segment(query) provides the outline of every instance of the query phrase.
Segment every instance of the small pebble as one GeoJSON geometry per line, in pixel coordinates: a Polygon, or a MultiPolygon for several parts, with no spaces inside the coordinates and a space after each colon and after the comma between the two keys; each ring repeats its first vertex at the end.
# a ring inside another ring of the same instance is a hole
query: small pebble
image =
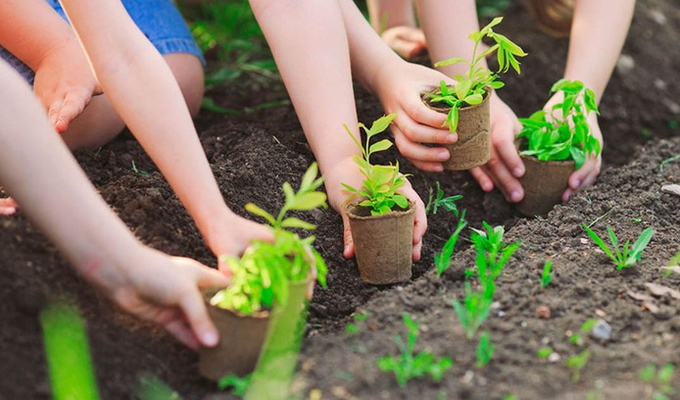
{"type": "Polygon", "coordinates": [[[660,25],[665,25],[668,21],[666,15],[665,17],[664,13],[657,9],[650,9],[648,13],[649,17],[653,20],[660,25]]]}
{"type": "Polygon", "coordinates": [[[507,314],[505,312],[501,310],[502,311],[498,311],[497,316],[499,317],[503,317],[507,314]]]}
{"type": "Polygon", "coordinates": [[[561,360],[561,356],[558,353],[554,352],[548,356],[548,361],[551,363],[555,363],[560,361],[561,360]]]}
{"type": "Polygon", "coordinates": [[[611,339],[612,335],[612,329],[610,325],[606,321],[602,319],[597,319],[596,323],[591,332],[592,336],[598,339],[607,341],[611,339]]]}
{"type": "Polygon", "coordinates": [[[676,184],[672,184],[670,185],[666,185],[662,186],[661,191],[664,193],[672,194],[678,196],[680,196],[680,185],[676,184]]]}
{"type": "Polygon", "coordinates": [[[616,64],[616,68],[619,73],[623,74],[627,74],[632,71],[635,67],[635,61],[632,56],[625,54],[621,54],[616,64]]]}
{"type": "Polygon", "coordinates": [[[536,312],[539,317],[545,319],[549,319],[551,316],[551,312],[550,308],[546,305],[542,305],[538,307],[537,306],[536,312]]]}

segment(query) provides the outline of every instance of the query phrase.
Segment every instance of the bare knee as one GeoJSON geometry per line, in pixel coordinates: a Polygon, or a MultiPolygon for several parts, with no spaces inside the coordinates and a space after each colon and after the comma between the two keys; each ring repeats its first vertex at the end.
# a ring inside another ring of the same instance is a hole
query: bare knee
{"type": "Polygon", "coordinates": [[[204,87],[204,72],[200,61],[196,56],[186,53],[172,53],[164,55],[165,60],[170,67],[178,83],[183,95],[188,108],[192,116],[196,115],[200,109],[203,97],[204,87]]]}

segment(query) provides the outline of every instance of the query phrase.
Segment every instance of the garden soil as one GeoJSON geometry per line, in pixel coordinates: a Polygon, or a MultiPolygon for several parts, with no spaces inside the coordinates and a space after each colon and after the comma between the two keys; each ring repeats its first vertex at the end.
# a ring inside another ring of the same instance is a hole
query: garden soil
{"type": "MultiPolygon", "coordinates": [[[[521,399],[583,399],[587,398],[636,399],[651,398],[652,387],[639,381],[638,372],[647,363],[680,365],[680,298],[650,295],[646,282],[678,288],[679,275],[663,276],[660,270],[680,245],[680,197],[660,192],[660,186],[680,181],[680,161],[660,167],[661,161],[680,153],[680,80],[680,8],[671,0],[640,0],[620,64],[601,103],[601,128],[605,135],[604,169],[596,184],[541,219],[524,219],[496,193],[484,194],[467,172],[421,173],[392,150],[378,158],[383,162],[398,157],[418,193],[425,199],[437,180],[448,195],[463,194],[459,207],[466,209],[471,226],[479,228],[482,221],[506,226],[507,239],[523,243],[500,277],[493,314],[484,325],[497,349],[490,364],[481,370],[474,367],[476,342],[465,339],[450,302],[463,294],[463,272],[475,262],[467,231],[457,247],[454,262],[441,280],[433,274],[433,257],[456,226],[455,217],[443,210],[430,217],[421,262],[415,263],[413,279],[401,285],[377,287],[362,283],[354,261],[342,259],[342,222],[333,210],[316,211],[306,218],[319,226],[316,245],[329,265],[328,290],[315,289],[296,385],[305,396],[327,399],[501,399],[510,393],[521,399]],[[416,349],[453,358],[453,366],[440,383],[417,379],[399,389],[393,376],[380,372],[375,363],[379,357],[397,352],[393,336],[406,333],[400,317],[406,311],[422,324],[416,349]],[[620,272],[587,238],[580,224],[596,222],[591,227],[601,235],[609,224],[622,239],[635,238],[645,227],[654,226],[654,236],[638,265],[620,272]],[[609,341],[586,337],[582,348],[570,343],[567,334],[576,332],[587,318],[601,318],[612,327],[609,341]],[[578,383],[572,381],[564,359],[587,349],[593,353],[578,383]],[[540,271],[546,259],[552,259],[556,278],[544,291],[539,290],[540,271]],[[344,328],[357,310],[371,313],[356,335],[347,335],[344,328]],[[540,361],[535,351],[550,345],[561,358],[556,362],[540,361]]],[[[139,321],[121,312],[73,273],[67,263],[19,210],[16,215],[0,218],[0,399],[49,399],[50,394],[38,315],[46,300],[65,296],[79,306],[86,320],[100,391],[104,399],[133,399],[141,376],[154,376],[168,384],[186,399],[232,398],[198,375],[197,354],[181,346],[159,328],[139,321]]],[[[287,99],[280,85],[253,74],[227,86],[212,88],[207,94],[223,107],[248,110],[232,117],[203,111],[197,119],[200,138],[229,207],[243,215],[247,201],[275,211],[284,203],[279,187],[288,180],[295,187],[313,159],[291,105],[263,108],[257,104],[287,99]]],[[[192,257],[212,266],[216,263],[185,210],[136,141],[126,134],[99,150],[77,152],[77,158],[104,198],[143,242],[171,254],[192,257]]],[[[543,106],[552,83],[561,77],[569,41],[552,38],[538,30],[524,6],[514,5],[508,10],[501,31],[523,46],[530,55],[523,61],[521,78],[508,73],[501,95],[522,117],[543,106]]],[[[378,101],[357,87],[357,105],[361,121],[373,121],[382,114],[378,101]]],[[[680,394],[680,378],[672,384],[680,394]]]]}

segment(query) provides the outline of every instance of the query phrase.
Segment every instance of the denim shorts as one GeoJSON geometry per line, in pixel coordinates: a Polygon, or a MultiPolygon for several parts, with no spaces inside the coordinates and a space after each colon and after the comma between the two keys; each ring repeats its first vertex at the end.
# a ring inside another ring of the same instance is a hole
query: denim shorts
{"type": "MultiPolygon", "coordinates": [[[[197,57],[205,67],[205,60],[181,15],[171,0],[121,0],[127,11],[138,27],[162,55],[173,53],[188,53],[197,57]]],[[[34,78],[34,72],[25,64],[0,45],[0,57],[6,61],[18,71],[32,85],[34,78]]],[[[60,3],[56,0],[46,0],[61,17],[68,21],[60,3]]]]}

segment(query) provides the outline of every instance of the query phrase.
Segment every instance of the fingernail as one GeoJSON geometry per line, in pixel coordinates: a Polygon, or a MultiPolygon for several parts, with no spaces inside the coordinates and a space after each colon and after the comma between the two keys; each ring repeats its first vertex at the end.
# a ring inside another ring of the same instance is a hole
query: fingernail
{"type": "Polygon", "coordinates": [[[457,141],[457,135],[453,134],[450,134],[446,136],[445,141],[449,143],[453,143],[457,141]]]}
{"type": "Polygon", "coordinates": [[[444,168],[442,164],[435,164],[437,165],[433,167],[433,172],[441,172],[445,169],[444,168]]]}
{"type": "Polygon", "coordinates": [[[580,187],[581,183],[582,182],[578,179],[576,179],[572,182],[575,184],[571,187],[574,189],[578,189],[580,187]]]}
{"type": "Polygon", "coordinates": [[[521,200],[520,199],[521,195],[519,191],[513,191],[510,196],[513,202],[517,202],[521,200]]]}
{"type": "Polygon", "coordinates": [[[203,343],[208,346],[212,347],[216,345],[217,345],[218,339],[217,334],[213,332],[208,332],[203,335],[203,343]]]}
{"type": "Polygon", "coordinates": [[[522,167],[518,167],[513,170],[513,175],[518,178],[522,176],[524,174],[524,170],[522,167]]]}
{"type": "Polygon", "coordinates": [[[449,159],[450,157],[450,153],[447,151],[443,151],[439,153],[438,158],[441,161],[445,161],[449,159]]]}

